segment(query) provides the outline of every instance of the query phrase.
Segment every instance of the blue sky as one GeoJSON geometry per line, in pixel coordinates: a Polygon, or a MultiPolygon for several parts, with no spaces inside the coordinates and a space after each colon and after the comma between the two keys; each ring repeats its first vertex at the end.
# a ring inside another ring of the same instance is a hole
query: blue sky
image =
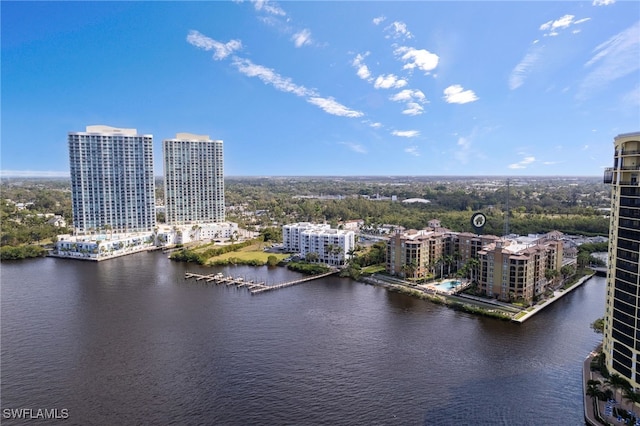
{"type": "Polygon", "coordinates": [[[612,164],[613,138],[618,134],[640,130],[640,2],[599,0],[586,2],[428,2],[375,2],[240,1],[218,2],[2,2],[1,174],[64,175],[68,173],[67,133],[95,124],[135,128],[141,133],[154,135],[155,174],[162,174],[161,141],[180,132],[203,134],[225,141],[225,175],[602,175],[602,168],[612,164]]]}

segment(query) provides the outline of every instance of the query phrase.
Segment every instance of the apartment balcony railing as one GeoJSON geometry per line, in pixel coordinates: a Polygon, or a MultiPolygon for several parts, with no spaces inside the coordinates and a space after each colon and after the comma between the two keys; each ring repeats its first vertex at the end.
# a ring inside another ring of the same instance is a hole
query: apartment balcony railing
{"type": "Polygon", "coordinates": [[[623,150],[616,153],[619,155],[636,155],[640,154],[640,150],[623,150]]]}
{"type": "Polygon", "coordinates": [[[613,181],[613,168],[605,168],[604,172],[603,183],[606,184],[611,184],[613,181]]]}

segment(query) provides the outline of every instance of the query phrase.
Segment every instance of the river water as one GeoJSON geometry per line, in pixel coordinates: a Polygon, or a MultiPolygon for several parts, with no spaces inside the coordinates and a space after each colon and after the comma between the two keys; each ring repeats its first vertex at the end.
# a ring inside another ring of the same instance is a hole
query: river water
{"type": "MultiPolygon", "coordinates": [[[[184,280],[184,272],[215,272],[278,283],[300,276],[283,268],[245,267],[207,268],[169,261],[161,252],[143,253],[96,263],[51,258],[1,263],[1,409],[68,409],[68,418],[59,424],[97,425],[132,424],[290,425],[583,425],[581,363],[601,339],[588,325],[604,313],[605,279],[596,277],[522,325],[478,317],[346,279],[331,277],[253,296],[245,289],[184,280]]],[[[3,418],[2,424],[20,424],[3,418]]]]}

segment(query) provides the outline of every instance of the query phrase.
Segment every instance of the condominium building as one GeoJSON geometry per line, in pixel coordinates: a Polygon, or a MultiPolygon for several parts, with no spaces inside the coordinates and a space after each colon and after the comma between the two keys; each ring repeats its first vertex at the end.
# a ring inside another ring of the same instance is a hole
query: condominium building
{"type": "Polygon", "coordinates": [[[505,301],[523,300],[529,302],[533,301],[535,297],[543,295],[556,278],[547,271],[561,271],[563,259],[563,245],[561,241],[544,237],[538,238],[527,238],[511,240],[500,239],[483,247],[477,254],[480,265],[479,269],[478,284],[479,289],[486,295],[505,301]]]}
{"type": "Polygon", "coordinates": [[[605,169],[604,182],[612,186],[608,263],[606,303],[603,348],[607,367],[610,373],[616,373],[628,380],[632,387],[636,389],[640,387],[640,306],[640,178],[640,132],[617,135],[614,140],[614,156],[613,167],[605,169]]]}
{"type": "Polygon", "coordinates": [[[390,235],[387,247],[386,269],[387,273],[403,277],[422,278],[429,276],[441,276],[446,272],[456,271],[460,267],[471,259],[476,259],[479,251],[485,246],[496,241],[499,237],[492,235],[480,235],[464,232],[460,233],[441,227],[440,220],[433,219],[428,222],[428,227],[421,230],[411,230],[397,229],[390,235]]]}
{"type": "Polygon", "coordinates": [[[69,132],[68,137],[72,197],[73,227],[76,233],[85,234],[109,230],[112,233],[151,231],[156,224],[155,209],[155,186],[153,172],[152,134],[138,134],[136,129],[128,129],[99,125],[86,126],[86,132],[69,132]]]}
{"type": "Polygon", "coordinates": [[[443,261],[445,254],[446,242],[450,240],[449,235],[443,232],[438,232],[430,228],[420,230],[411,230],[404,232],[398,231],[391,235],[387,244],[386,271],[390,274],[408,278],[422,278],[427,276],[430,272],[434,270],[438,262],[443,261]]]}
{"type": "Polygon", "coordinates": [[[166,222],[172,225],[182,225],[202,223],[217,223],[225,221],[224,176],[223,163],[223,140],[212,140],[206,135],[198,135],[187,133],[178,133],[175,139],[163,140],[165,190],[166,222]]]}
{"type": "Polygon", "coordinates": [[[347,230],[331,229],[330,225],[326,224],[314,224],[306,222],[290,224],[283,226],[283,247],[285,251],[295,253],[303,257],[313,257],[316,261],[330,265],[335,266],[343,265],[347,259],[351,256],[351,252],[355,247],[355,232],[351,230],[347,230]]]}

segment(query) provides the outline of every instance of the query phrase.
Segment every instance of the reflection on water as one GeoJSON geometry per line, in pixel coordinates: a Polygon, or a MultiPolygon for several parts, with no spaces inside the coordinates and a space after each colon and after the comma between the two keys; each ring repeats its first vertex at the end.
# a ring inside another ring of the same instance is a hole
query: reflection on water
{"type": "Polygon", "coordinates": [[[184,280],[185,271],[208,274],[218,272],[276,284],[301,276],[282,268],[232,266],[211,268],[168,261],[161,252],[132,255],[95,264],[50,258],[2,264],[1,408],[68,408],[70,417],[65,424],[267,424],[519,424],[582,424],[581,361],[600,339],[588,325],[604,312],[604,278],[596,278],[529,321],[520,325],[471,315],[335,276],[272,292],[252,296],[245,288],[184,280]]]}

